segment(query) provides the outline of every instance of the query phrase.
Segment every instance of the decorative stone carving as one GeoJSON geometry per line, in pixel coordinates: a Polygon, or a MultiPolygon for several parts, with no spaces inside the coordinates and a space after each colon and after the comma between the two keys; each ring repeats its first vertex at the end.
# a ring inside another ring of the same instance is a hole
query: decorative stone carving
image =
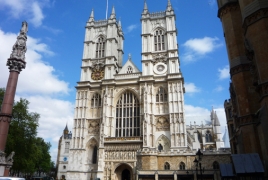
{"type": "Polygon", "coordinates": [[[99,123],[96,121],[90,121],[89,124],[88,129],[88,133],[91,134],[97,134],[99,131],[99,123]]]}
{"type": "Polygon", "coordinates": [[[26,43],[27,39],[28,25],[26,21],[22,22],[22,28],[21,28],[19,36],[18,35],[16,43],[13,46],[13,50],[10,56],[10,59],[17,59],[25,61],[25,54],[27,50],[26,43]]]}
{"type": "Polygon", "coordinates": [[[154,55],[153,56],[153,60],[152,61],[154,65],[159,62],[166,64],[167,62],[167,54],[159,53],[154,55]]]}
{"type": "Polygon", "coordinates": [[[168,120],[166,118],[162,117],[161,117],[159,118],[158,119],[156,125],[156,130],[159,131],[168,131],[170,129],[170,125],[168,120]]]}

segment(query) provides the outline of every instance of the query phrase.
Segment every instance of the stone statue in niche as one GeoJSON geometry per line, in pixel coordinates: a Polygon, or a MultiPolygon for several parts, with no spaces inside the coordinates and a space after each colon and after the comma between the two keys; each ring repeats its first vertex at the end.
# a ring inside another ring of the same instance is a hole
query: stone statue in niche
{"type": "Polygon", "coordinates": [[[169,121],[165,118],[163,117],[159,117],[161,118],[158,118],[156,125],[156,130],[159,131],[168,131],[170,129],[170,125],[169,121]]]}

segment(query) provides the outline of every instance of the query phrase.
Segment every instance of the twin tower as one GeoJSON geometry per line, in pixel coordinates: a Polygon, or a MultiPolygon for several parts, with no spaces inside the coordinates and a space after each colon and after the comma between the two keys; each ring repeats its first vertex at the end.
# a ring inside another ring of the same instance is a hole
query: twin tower
{"type": "Polygon", "coordinates": [[[141,53],[142,70],[140,71],[130,57],[123,66],[123,50],[124,34],[122,30],[121,22],[116,19],[115,9],[113,7],[110,17],[106,20],[95,21],[93,9],[86,26],[83,57],[82,62],[81,77],[76,87],[77,91],[72,138],[69,151],[62,155],[66,162],[66,179],[135,179],[143,169],[159,169],[157,162],[165,153],[185,151],[188,147],[184,114],[184,80],[179,68],[179,63],[177,37],[177,31],[175,23],[175,15],[170,0],[168,0],[166,10],[161,12],[150,13],[145,2],[141,17],[142,32],[141,37],[142,48],[141,53]],[[144,156],[144,152],[149,153],[144,156]]]}

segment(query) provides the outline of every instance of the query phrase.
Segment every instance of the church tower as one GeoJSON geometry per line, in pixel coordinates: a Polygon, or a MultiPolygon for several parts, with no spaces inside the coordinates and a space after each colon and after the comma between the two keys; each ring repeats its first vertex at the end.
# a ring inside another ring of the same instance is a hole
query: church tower
{"type": "Polygon", "coordinates": [[[179,68],[179,63],[177,39],[177,31],[175,23],[175,15],[170,0],[168,0],[166,10],[162,12],[150,13],[145,1],[141,19],[142,31],[141,37],[142,43],[142,72],[138,69],[130,55],[126,63],[122,66],[123,45],[124,37],[120,21],[117,21],[114,6],[108,20],[95,21],[93,9],[86,25],[86,29],[81,74],[81,78],[76,87],[77,91],[72,139],[69,156],[67,175],[67,180],[78,179],[136,179],[139,169],[146,169],[144,161],[150,156],[149,162],[155,165],[149,168],[157,169],[157,159],[160,153],[161,157],[166,154],[184,152],[187,148],[187,140],[184,116],[184,80],[179,68]]]}
{"type": "Polygon", "coordinates": [[[179,68],[179,63],[177,37],[177,31],[175,23],[175,15],[170,0],[168,0],[166,11],[150,13],[149,12],[146,2],[145,1],[141,20],[142,28],[142,69],[143,67],[142,75],[148,79],[154,79],[154,81],[150,81],[145,84],[150,89],[155,89],[154,93],[145,91],[144,96],[145,107],[144,112],[144,118],[151,126],[148,127],[148,132],[157,132],[155,133],[150,133],[149,137],[143,137],[149,142],[143,145],[146,147],[154,148],[158,145],[153,143],[153,141],[157,136],[158,131],[162,131],[158,127],[158,125],[163,123],[163,121],[168,120],[168,130],[170,141],[170,147],[173,149],[182,148],[186,148],[186,134],[184,118],[184,91],[183,78],[179,68]],[[153,122],[155,122],[153,126],[153,122]]]}

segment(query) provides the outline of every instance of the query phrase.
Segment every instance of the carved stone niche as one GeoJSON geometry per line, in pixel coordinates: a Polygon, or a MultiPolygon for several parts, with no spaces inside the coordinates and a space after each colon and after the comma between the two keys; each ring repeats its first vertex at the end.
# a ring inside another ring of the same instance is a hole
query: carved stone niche
{"type": "Polygon", "coordinates": [[[169,120],[164,117],[160,117],[157,119],[156,126],[156,130],[159,131],[169,131],[170,127],[169,120]]]}
{"type": "Polygon", "coordinates": [[[90,134],[97,134],[99,131],[99,123],[96,121],[89,121],[88,132],[90,134]]]}

